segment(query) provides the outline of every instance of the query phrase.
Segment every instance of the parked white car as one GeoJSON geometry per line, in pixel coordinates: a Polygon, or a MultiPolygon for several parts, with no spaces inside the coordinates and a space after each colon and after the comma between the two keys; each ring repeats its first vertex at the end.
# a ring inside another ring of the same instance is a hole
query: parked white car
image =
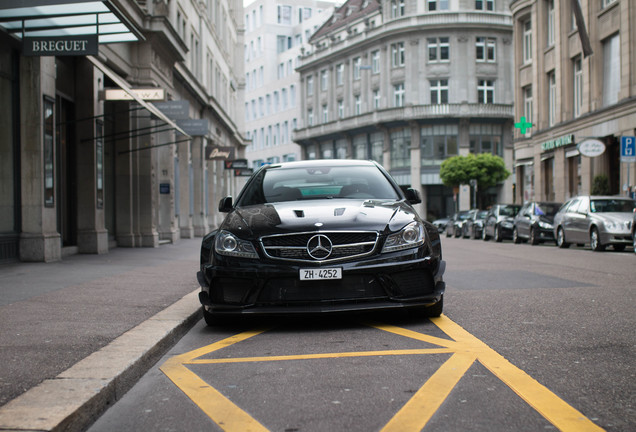
{"type": "Polygon", "coordinates": [[[554,220],[554,232],[557,244],[561,248],[567,248],[571,244],[589,244],[593,251],[602,251],[610,244],[614,250],[620,251],[624,250],[626,246],[632,244],[631,225],[634,210],[636,206],[636,200],[627,197],[607,196],[591,196],[587,195],[575,197],[565,202],[556,214],[554,220]]]}

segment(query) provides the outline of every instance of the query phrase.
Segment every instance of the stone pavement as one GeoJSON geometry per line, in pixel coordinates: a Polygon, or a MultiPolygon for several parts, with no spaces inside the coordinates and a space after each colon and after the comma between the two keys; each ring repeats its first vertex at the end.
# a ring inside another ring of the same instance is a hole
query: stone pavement
{"type": "Polygon", "coordinates": [[[177,244],[166,244],[156,248],[116,248],[103,255],[73,255],[54,263],[16,263],[0,265],[0,430],[37,431],[82,430],[92,423],[106,408],[125,393],[148,368],[200,318],[197,275],[201,239],[181,239],[177,244]]]}

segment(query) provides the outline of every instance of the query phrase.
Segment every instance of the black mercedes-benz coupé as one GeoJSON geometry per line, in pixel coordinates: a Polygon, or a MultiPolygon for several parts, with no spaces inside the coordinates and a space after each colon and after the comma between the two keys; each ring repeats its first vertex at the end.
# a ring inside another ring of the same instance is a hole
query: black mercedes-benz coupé
{"type": "Polygon", "coordinates": [[[235,201],[230,196],[221,199],[218,210],[228,214],[219,227],[203,238],[198,279],[202,289],[199,296],[206,322],[211,326],[229,315],[315,313],[404,308],[431,316],[442,314],[445,286],[443,275],[445,269],[438,230],[418,215],[411,205],[421,202],[418,193],[412,189],[402,190],[385,170],[376,162],[353,160],[313,160],[265,165],[253,174],[235,201]]]}

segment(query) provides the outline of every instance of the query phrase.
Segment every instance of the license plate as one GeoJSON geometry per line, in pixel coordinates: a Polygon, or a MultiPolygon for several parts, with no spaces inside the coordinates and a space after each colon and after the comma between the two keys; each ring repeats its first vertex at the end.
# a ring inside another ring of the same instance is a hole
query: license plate
{"type": "Polygon", "coordinates": [[[318,268],[314,269],[300,269],[300,280],[327,280],[342,279],[342,268],[318,268]]]}

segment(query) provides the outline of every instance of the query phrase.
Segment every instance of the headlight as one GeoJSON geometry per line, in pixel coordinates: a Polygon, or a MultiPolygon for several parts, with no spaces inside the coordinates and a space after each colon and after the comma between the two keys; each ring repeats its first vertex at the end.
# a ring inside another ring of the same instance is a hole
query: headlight
{"type": "Polygon", "coordinates": [[[240,239],[231,233],[226,231],[221,231],[216,235],[215,246],[216,252],[222,255],[246,258],[259,258],[251,242],[240,239]]]}
{"type": "Polygon", "coordinates": [[[513,226],[512,222],[508,221],[502,221],[501,224],[502,227],[508,228],[512,228],[513,226]]]}
{"type": "Polygon", "coordinates": [[[405,227],[399,232],[389,235],[386,240],[382,252],[384,253],[417,247],[424,243],[425,231],[423,224],[418,222],[412,222],[405,227]]]}
{"type": "Polygon", "coordinates": [[[541,221],[538,222],[539,227],[547,230],[551,230],[553,229],[553,225],[549,223],[541,221]]]}
{"type": "Polygon", "coordinates": [[[618,223],[611,221],[607,221],[603,223],[607,231],[614,231],[612,232],[622,231],[622,228],[620,223],[618,223]]]}

